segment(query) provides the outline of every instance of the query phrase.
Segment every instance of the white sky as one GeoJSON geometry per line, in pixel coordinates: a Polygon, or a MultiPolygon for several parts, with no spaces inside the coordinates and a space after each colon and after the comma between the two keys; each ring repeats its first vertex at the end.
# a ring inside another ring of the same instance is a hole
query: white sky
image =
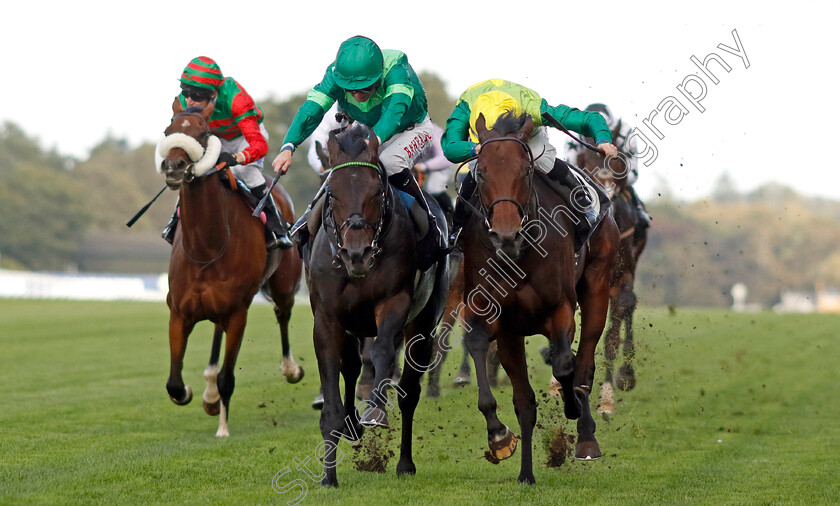
{"type": "Polygon", "coordinates": [[[504,78],[531,87],[554,105],[561,103],[581,108],[592,102],[606,102],[614,112],[640,127],[655,142],[660,156],[650,167],[640,166],[639,193],[651,197],[659,179],[664,177],[681,198],[694,199],[708,194],[715,179],[725,170],[732,175],[740,192],[768,181],[780,181],[805,194],[840,199],[833,134],[840,111],[837,98],[840,2],[750,2],[755,7],[742,7],[733,2],[503,2],[499,0],[399,2],[214,1],[72,2],[31,2],[4,4],[0,42],[2,67],[0,121],[13,121],[47,148],[82,158],[109,133],[134,145],[156,140],[170,118],[172,98],[179,92],[177,77],[194,56],[207,55],[218,61],[225,75],[233,76],[259,101],[270,96],[282,99],[307,90],[319,81],[342,40],[359,33],[375,39],[381,47],[403,50],[417,71],[434,71],[445,81],[450,96],[457,96],[469,85],[488,78],[504,78]],[[688,75],[700,73],[689,57],[703,58],[713,51],[733,68],[728,74],[712,63],[720,84],[709,83],[702,115],[674,88],[688,75]],[[655,139],[640,123],[667,96],[676,96],[690,111],[677,126],[666,124],[661,113],[654,121],[666,138],[655,139]],[[751,65],[716,47],[721,43],[735,48],[732,30],[736,29],[751,65]],[[372,14],[368,6],[383,6],[372,14]]]}

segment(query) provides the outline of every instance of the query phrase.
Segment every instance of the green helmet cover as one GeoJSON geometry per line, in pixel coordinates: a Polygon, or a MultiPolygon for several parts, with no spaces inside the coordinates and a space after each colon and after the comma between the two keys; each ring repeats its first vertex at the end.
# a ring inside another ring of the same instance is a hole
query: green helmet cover
{"type": "Polygon", "coordinates": [[[339,48],[335,61],[334,76],[336,83],[342,88],[348,90],[357,90],[366,88],[377,82],[382,76],[384,62],[382,52],[376,43],[370,39],[362,36],[355,36],[343,42],[339,48]]]}

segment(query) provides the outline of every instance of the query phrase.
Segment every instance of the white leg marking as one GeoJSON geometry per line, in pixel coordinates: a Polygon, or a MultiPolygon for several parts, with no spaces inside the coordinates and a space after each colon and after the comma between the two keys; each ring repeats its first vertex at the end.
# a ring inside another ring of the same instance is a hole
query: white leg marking
{"type": "Polygon", "coordinates": [[[204,378],[206,382],[206,388],[203,395],[204,402],[211,404],[219,401],[220,397],[217,385],[217,377],[220,370],[219,366],[216,364],[208,365],[204,372],[204,378]]]}
{"type": "Polygon", "coordinates": [[[225,405],[221,402],[221,409],[220,413],[219,426],[215,437],[229,437],[229,431],[227,421],[227,414],[225,405]]]}

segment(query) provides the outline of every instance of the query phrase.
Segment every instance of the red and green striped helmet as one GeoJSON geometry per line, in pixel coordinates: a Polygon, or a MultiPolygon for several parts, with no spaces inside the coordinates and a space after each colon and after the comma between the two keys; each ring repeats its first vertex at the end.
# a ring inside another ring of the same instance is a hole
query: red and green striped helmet
{"type": "Polygon", "coordinates": [[[223,75],[219,66],[213,59],[203,56],[193,58],[184,70],[181,76],[180,80],[182,84],[213,90],[217,90],[224,80],[223,75]]]}

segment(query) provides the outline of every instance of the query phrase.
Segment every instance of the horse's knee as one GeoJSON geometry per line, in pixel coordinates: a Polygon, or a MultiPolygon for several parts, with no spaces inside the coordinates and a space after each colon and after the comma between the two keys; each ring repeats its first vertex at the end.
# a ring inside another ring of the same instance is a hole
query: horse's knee
{"type": "Polygon", "coordinates": [[[567,349],[560,350],[552,355],[552,371],[555,378],[560,379],[568,376],[574,373],[575,356],[571,349],[565,348],[567,349]]]}

